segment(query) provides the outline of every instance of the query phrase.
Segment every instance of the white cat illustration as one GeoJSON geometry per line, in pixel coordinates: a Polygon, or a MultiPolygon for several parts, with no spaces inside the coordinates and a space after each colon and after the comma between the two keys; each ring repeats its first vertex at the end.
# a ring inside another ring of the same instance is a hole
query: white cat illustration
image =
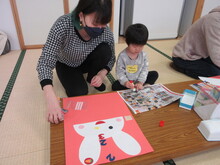
{"type": "Polygon", "coordinates": [[[123,117],[116,117],[116,118],[86,123],[73,125],[75,131],[80,135],[84,137],[80,146],[79,151],[79,158],[82,164],[95,164],[98,160],[100,156],[101,151],[101,147],[100,140],[109,138],[111,137],[117,146],[125,153],[129,155],[136,155],[140,153],[141,151],[141,147],[139,143],[130,135],[127,133],[122,131],[125,122],[123,117]]]}

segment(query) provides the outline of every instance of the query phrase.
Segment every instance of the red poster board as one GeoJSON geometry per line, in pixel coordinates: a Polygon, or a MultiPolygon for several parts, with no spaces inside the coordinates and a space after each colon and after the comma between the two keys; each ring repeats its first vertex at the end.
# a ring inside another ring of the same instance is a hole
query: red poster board
{"type": "Polygon", "coordinates": [[[83,96],[67,98],[63,98],[63,108],[69,111],[65,115],[64,124],[66,165],[96,164],[100,164],[123,159],[148,153],[153,151],[153,149],[143,134],[128,108],[124,102],[119,95],[115,92],[116,93],[109,93],[94,95],[83,96]]]}

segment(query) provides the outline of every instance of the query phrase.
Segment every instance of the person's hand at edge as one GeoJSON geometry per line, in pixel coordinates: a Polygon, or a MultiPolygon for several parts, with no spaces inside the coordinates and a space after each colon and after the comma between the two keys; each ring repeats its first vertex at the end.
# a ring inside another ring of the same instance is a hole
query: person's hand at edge
{"type": "Polygon", "coordinates": [[[63,112],[62,111],[58,100],[54,92],[52,85],[47,85],[43,87],[44,92],[46,100],[47,106],[47,117],[46,115],[48,122],[57,124],[62,121],[64,120],[63,112]]]}

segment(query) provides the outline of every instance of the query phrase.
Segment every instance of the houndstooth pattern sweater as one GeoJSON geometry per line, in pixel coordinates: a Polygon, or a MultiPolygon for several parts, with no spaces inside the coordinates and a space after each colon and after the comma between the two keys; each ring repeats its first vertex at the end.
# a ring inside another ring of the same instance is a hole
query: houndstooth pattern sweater
{"type": "Polygon", "coordinates": [[[111,59],[105,68],[109,71],[111,70],[115,62],[114,41],[113,34],[108,26],[106,27],[103,33],[99,36],[95,38],[92,38],[88,41],[84,41],[79,35],[76,31],[76,27],[80,25],[78,21],[71,20],[71,14],[60,16],[57,20],[52,27],[49,33],[47,40],[43,49],[37,65],[38,77],[40,81],[42,87],[48,84],[52,84],[53,75],[53,71],[52,71],[55,67],[57,61],[58,61],[72,67],[77,67],[81,65],[85,60],[90,53],[101,43],[106,43],[110,46],[112,51],[112,55],[111,59]]]}

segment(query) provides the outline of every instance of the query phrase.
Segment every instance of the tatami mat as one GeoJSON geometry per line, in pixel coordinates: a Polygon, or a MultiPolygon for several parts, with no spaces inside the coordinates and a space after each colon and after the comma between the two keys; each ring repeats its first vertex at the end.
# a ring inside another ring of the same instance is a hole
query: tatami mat
{"type": "Polygon", "coordinates": [[[29,152],[31,153],[21,154],[17,155],[0,159],[0,165],[50,165],[49,160],[50,162],[49,150],[44,151],[43,149],[43,151],[29,152]]]}
{"type": "Polygon", "coordinates": [[[167,55],[171,57],[172,55],[173,47],[178,43],[179,39],[171,39],[169,40],[154,40],[156,41],[152,40],[148,41],[148,45],[149,44],[155,48],[156,48],[167,55]]]}
{"type": "Polygon", "coordinates": [[[37,158],[41,161],[45,160],[44,156],[49,154],[49,123],[45,119],[45,107],[44,100],[42,96],[42,92],[39,85],[36,72],[36,63],[39,56],[39,50],[31,50],[27,51],[22,65],[19,73],[15,82],[14,87],[9,98],[0,126],[0,140],[1,138],[0,145],[0,162],[4,162],[4,165],[19,164],[36,164],[40,161],[33,161],[37,158]],[[39,152],[43,152],[42,157],[39,157],[39,152]],[[13,159],[9,159],[10,156],[13,159]]]}
{"type": "MultiPolygon", "coordinates": [[[[41,50],[27,50],[13,89],[9,98],[0,126],[0,165],[49,165],[50,141],[50,133],[49,124],[45,118],[46,110],[44,97],[38,81],[36,69],[37,61],[41,53],[41,50]]],[[[150,70],[157,70],[160,77],[156,83],[167,83],[185,81],[192,79],[173,70],[169,67],[170,60],[160,54],[147,46],[143,49],[148,53],[150,65],[150,70]]],[[[214,152],[210,151],[205,152],[195,155],[182,158],[176,159],[177,165],[182,164],[198,165],[199,161],[201,165],[210,165],[206,160],[210,157],[214,160],[211,164],[218,165],[220,150],[215,150],[214,152]],[[212,153],[212,157],[208,154],[212,153]],[[204,161],[207,164],[202,164],[204,161]]],[[[3,64],[0,56],[0,75],[4,75],[3,79],[0,77],[1,82],[5,81],[5,87],[2,82],[0,86],[3,92],[20,52],[19,50],[11,60],[11,56],[6,55],[3,64]]],[[[58,97],[66,97],[64,90],[57,77],[56,73],[54,71],[54,85],[55,91],[58,97]]],[[[126,47],[126,44],[116,44],[116,55],[126,47]]],[[[107,86],[107,91],[111,91],[111,85],[106,77],[105,82],[107,86]]],[[[91,87],[89,90],[92,93],[98,92],[91,87]]],[[[116,79],[114,68],[112,74],[116,79]]]]}
{"type": "Polygon", "coordinates": [[[2,97],[2,95],[6,87],[12,73],[19,56],[21,51],[19,50],[15,51],[12,51],[5,55],[1,55],[0,58],[0,97],[2,97]]]}
{"type": "Polygon", "coordinates": [[[206,151],[202,152],[193,154],[192,155],[188,155],[183,157],[174,159],[175,163],[178,165],[219,165],[220,163],[220,149],[218,148],[214,149],[213,149],[206,151]]]}

